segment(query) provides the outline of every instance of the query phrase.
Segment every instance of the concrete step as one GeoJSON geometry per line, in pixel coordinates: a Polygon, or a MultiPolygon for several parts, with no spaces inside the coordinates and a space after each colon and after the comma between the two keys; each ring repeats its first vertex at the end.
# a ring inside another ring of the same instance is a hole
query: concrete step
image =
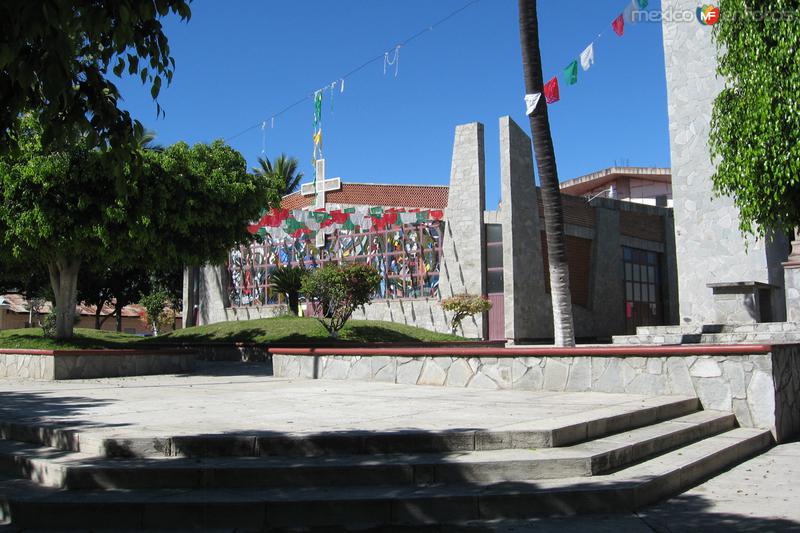
{"type": "Polygon", "coordinates": [[[735,416],[729,413],[701,411],[686,416],[580,444],[562,448],[516,449],[408,455],[404,454],[332,456],[324,457],[212,458],[108,459],[10,441],[0,442],[0,472],[30,479],[43,486],[72,489],[208,488],[278,487],[276,486],[416,485],[511,481],[597,475],[618,469],[689,443],[732,429],[735,425],[735,416]]]}
{"type": "Polygon", "coordinates": [[[266,433],[223,435],[128,437],[124,436],[113,438],[98,436],[89,431],[54,428],[37,423],[0,421],[0,439],[40,444],[63,450],[74,451],[105,457],[238,457],[261,456],[317,456],[401,453],[412,454],[535,448],[567,446],[686,415],[699,410],[701,405],[696,397],[661,396],[647,398],[581,414],[564,416],[511,426],[501,431],[469,429],[435,432],[417,430],[382,432],[355,431],[311,434],[282,434],[266,433]]]}
{"type": "Polygon", "coordinates": [[[792,332],[800,332],[800,324],[793,322],[774,322],[772,323],[728,324],[714,324],[673,326],[641,326],[636,328],[636,335],[641,336],[664,335],[688,335],[711,334],[738,333],[769,333],[792,332]]]}
{"type": "Polygon", "coordinates": [[[727,332],[721,333],[687,334],[680,335],[674,334],[656,335],[612,336],[613,343],[619,345],[668,345],[691,344],[755,344],[760,343],[777,344],[800,343],[800,332],[727,332]]]}
{"type": "Polygon", "coordinates": [[[628,512],[685,490],[711,476],[769,447],[773,439],[768,431],[738,428],[711,437],[606,476],[495,483],[469,483],[425,486],[281,487],[269,489],[145,490],[71,490],[43,489],[30,482],[15,482],[11,490],[0,484],[0,493],[6,493],[12,525],[22,528],[134,529],[139,528],[182,529],[240,528],[258,530],[289,527],[318,526],[342,529],[342,525],[372,527],[394,525],[405,526],[460,523],[475,520],[500,520],[599,512],[628,512]],[[19,488],[23,483],[28,483],[30,494],[19,488]]]}

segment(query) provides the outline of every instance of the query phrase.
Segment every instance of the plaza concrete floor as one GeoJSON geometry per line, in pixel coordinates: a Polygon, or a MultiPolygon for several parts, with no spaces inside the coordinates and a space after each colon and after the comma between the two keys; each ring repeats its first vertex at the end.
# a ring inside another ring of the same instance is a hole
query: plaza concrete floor
{"type": "MultiPolygon", "coordinates": [[[[264,431],[297,434],[352,430],[384,431],[414,429],[435,431],[449,429],[482,429],[493,430],[547,426],[552,420],[583,416],[588,412],[612,409],[643,400],[635,395],[588,393],[550,393],[515,391],[486,391],[373,383],[287,380],[272,377],[259,365],[202,365],[197,374],[185,376],[154,376],[78,381],[40,382],[0,379],[0,420],[45,423],[105,437],[167,436],[264,431]]],[[[642,510],[636,514],[545,519],[497,524],[491,531],[600,531],[664,532],[715,531],[800,531],[800,495],[797,488],[800,471],[800,443],[781,445],[667,502],[642,510]]]]}
{"type": "Polygon", "coordinates": [[[44,382],[0,379],[0,420],[41,423],[89,433],[96,437],[148,437],[269,431],[288,435],[356,430],[377,431],[421,430],[428,431],[469,429],[506,430],[547,427],[554,418],[567,422],[572,417],[584,418],[594,412],[638,404],[646,397],[627,394],[496,391],[345,381],[306,381],[271,377],[260,365],[205,364],[195,374],[44,382]]]}

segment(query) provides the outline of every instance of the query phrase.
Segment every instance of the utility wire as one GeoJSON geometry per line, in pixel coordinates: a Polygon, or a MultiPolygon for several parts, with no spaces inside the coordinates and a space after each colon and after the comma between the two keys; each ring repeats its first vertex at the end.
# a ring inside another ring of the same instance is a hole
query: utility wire
{"type": "MultiPolygon", "coordinates": [[[[419,31],[394,45],[391,49],[396,49],[405,46],[432,31],[439,26],[445,23],[481,0],[472,0],[468,3],[427,27],[419,31]]],[[[265,119],[260,121],[249,127],[225,139],[227,143],[261,126],[267,121],[273,120],[314,97],[318,90],[310,93],[265,119]]],[[[366,61],[359,66],[341,76],[337,77],[336,81],[347,79],[373,63],[384,60],[385,52],[384,52],[366,61]]],[[[333,85],[328,84],[321,90],[325,90],[333,85]]]]}

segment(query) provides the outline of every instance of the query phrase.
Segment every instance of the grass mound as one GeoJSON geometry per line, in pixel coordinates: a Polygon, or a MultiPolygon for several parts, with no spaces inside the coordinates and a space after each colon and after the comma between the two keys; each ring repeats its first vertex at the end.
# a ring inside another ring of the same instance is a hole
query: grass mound
{"type": "MultiPolygon", "coordinates": [[[[330,341],[327,332],[317,319],[311,318],[287,317],[278,317],[258,320],[219,323],[174,331],[156,338],[162,342],[247,342],[267,344],[317,343],[330,341]]],[[[404,342],[461,341],[466,339],[457,336],[438,333],[416,327],[388,322],[350,320],[340,332],[339,342],[354,343],[404,342]]]]}
{"type": "Polygon", "coordinates": [[[74,338],[64,341],[60,341],[43,337],[42,328],[26,328],[0,331],[0,349],[37,349],[48,350],[59,349],[63,350],[82,349],[127,348],[143,339],[137,336],[109,331],[79,328],[74,329],[74,338]]]}
{"type": "MultiPolygon", "coordinates": [[[[147,338],[110,331],[76,328],[72,339],[65,341],[43,338],[41,328],[18,329],[0,331],[0,349],[102,349],[145,348],[154,344],[231,343],[237,342],[267,344],[295,344],[299,346],[332,342],[323,326],[315,318],[278,317],[257,320],[219,323],[169,332],[156,337],[147,338]]],[[[388,322],[350,320],[340,334],[339,343],[347,344],[366,343],[406,343],[464,341],[462,337],[434,332],[416,327],[388,322]]]]}

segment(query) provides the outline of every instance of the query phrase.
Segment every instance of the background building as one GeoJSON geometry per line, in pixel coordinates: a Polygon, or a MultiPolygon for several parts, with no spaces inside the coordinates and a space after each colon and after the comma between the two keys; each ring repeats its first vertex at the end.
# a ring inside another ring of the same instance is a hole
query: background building
{"type": "Polygon", "coordinates": [[[561,183],[561,191],[565,194],[589,198],[602,197],[648,205],[664,207],[673,207],[672,195],[671,172],[668,168],[612,167],[601,171],[567,181],[561,183]]]}
{"type": "MultiPolygon", "coordinates": [[[[330,179],[320,200],[311,188],[285,197],[280,208],[265,213],[251,229],[262,241],[232,250],[227,265],[204,267],[194,283],[185,282],[184,317],[195,304],[197,324],[268,317],[284,311],[269,284],[270,271],[281,264],[302,264],[311,269],[329,262],[361,262],[371,264],[384,275],[375,301],[353,317],[398,322],[448,332],[448,317],[438,304],[442,298],[465,292],[487,296],[493,303],[492,311],[463,324],[464,336],[521,342],[547,341],[552,338],[552,317],[541,203],[534,179],[531,139],[507,116],[500,120],[502,202],[496,211],[485,210],[485,171],[483,125],[475,123],[456,128],[450,186],[428,186],[349,184],[330,179]]],[[[666,208],[599,197],[592,199],[564,195],[572,296],[578,338],[595,339],[632,331],[638,325],[659,325],[676,321],[677,303],[672,213],[666,208]]],[[[655,175],[661,184],[669,173],[647,168],[640,175],[655,175]]],[[[637,174],[637,169],[626,169],[626,176],[637,174]]]]}
{"type": "MultiPolygon", "coordinates": [[[[28,301],[20,294],[5,294],[0,296],[0,330],[27,328],[32,321],[35,328],[45,316],[52,311],[52,304],[48,300],[37,312],[31,313],[28,301]]],[[[143,320],[144,308],[136,304],[132,304],[122,308],[122,332],[132,334],[150,334],[151,330],[143,320]]],[[[83,304],[76,305],[77,328],[95,329],[96,307],[83,304]]],[[[101,320],[108,317],[101,325],[101,330],[116,331],[116,317],[108,316],[114,313],[114,308],[107,305],[101,311],[101,320]]],[[[175,329],[182,327],[183,319],[177,315],[173,327],[175,329]]]]}

